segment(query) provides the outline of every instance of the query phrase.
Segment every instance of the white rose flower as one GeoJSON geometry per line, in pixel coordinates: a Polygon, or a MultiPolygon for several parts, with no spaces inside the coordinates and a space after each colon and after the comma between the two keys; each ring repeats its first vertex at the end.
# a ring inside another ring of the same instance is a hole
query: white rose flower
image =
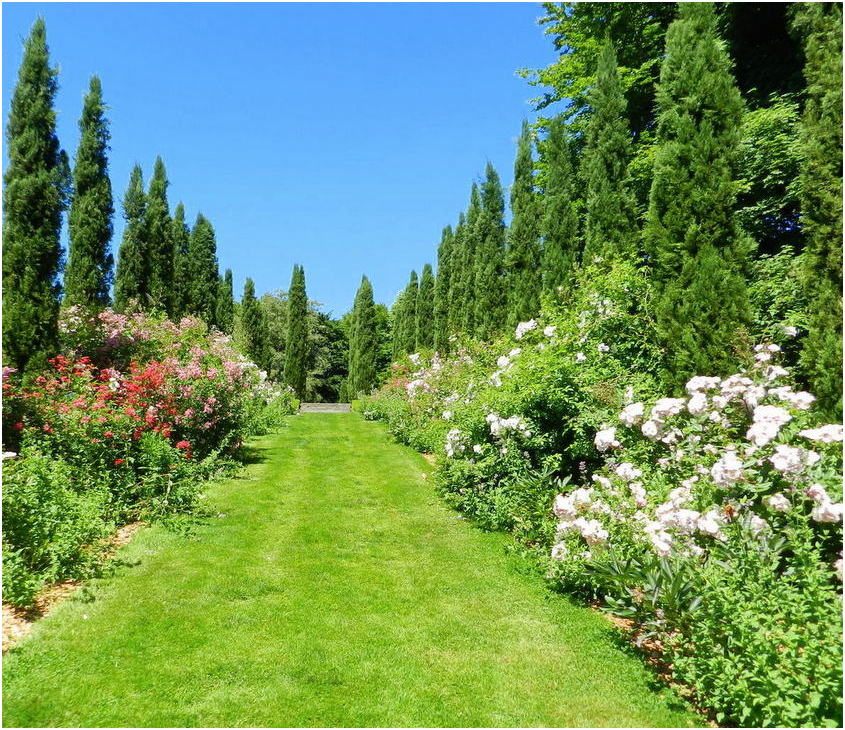
{"type": "Polygon", "coordinates": [[[637,402],[627,405],[620,414],[620,420],[629,428],[637,424],[642,420],[644,413],[644,404],[641,402],[637,402]]]}
{"type": "Polygon", "coordinates": [[[843,441],[843,426],[836,424],[828,424],[817,428],[805,429],[800,431],[798,435],[813,441],[826,444],[843,441]]]}
{"type": "Polygon", "coordinates": [[[617,448],[620,446],[620,442],[616,438],[616,429],[612,427],[598,431],[595,436],[594,441],[596,447],[600,452],[604,452],[611,448],[617,448]]]}
{"type": "Polygon", "coordinates": [[[764,504],[771,510],[779,512],[785,512],[791,509],[792,505],[789,499],[782,493],[776,493],[763,499],[764,504]]]}

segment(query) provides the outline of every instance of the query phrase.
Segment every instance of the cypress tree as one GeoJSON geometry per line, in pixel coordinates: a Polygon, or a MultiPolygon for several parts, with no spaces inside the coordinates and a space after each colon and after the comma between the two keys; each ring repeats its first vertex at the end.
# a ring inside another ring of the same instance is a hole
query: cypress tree
{"type": "Polygon", "coordinates": [[[12,100],[6,133],[8,164],[4,177],[2,262],[3,284],[3,350],[5,362],[21,370],[36,371],[57,349],[59,297],[61,290],[58,280],[62,251],[60,240],[61,221],[67,198],[67,157],[60,147],[56,132],[56,115],[53,105],[57,88],[57,70],[50,67],[44,20],[38,17],[25,44],[24,54],[12,100]]]}
{"type": "Polygon", "coordinates": [[[453,242],[454,237],[451,226],[447,225],[443,230],[440,244],[438,248],[438,260],[435,290],[434,327],[433,346],[436,351],[445,354],[449,351],[450,320],[450,312],[453,242]]]}
{"type": "Polygon", "coordinates": [[[802,257],[802,279],[812,306],[809,315],[809,325],[801,356],[801,364],[820,405],[832,419],[842,420],[842,371],[843,363],[842,340],[842,99],[842,4],[826,3],[798,3],[794,26],[804,35],[806,60],[804,72],[807,84],[807,97],[801,129],[803,159],[800,178],[801,218],[806,238],[805,250],[802,257]]]}
{"type": "Polygon", "coordinates": [[[309,314],[304,271],[303,266],[295,265],[293,269],[291,283],[288,295],[288,326],[286,343],[284,373],[284,381],[294,389],[298,398],[304,399],[306,391],[308,348],[309,343],[308,318],[309,314]]]}
{"type": "Polygon", "coordinates": [[[200,317],[209,326],[217,324],[216,317],[217,294],[219,287],[219,274],[216,253],[216,242],[214,230],[210,222],[200,213],[191,231],[189,239],[187,270],[189,274],[189,299],[186,313],[200,317]]]}
{"type": "Polygon", "coordinates": [[[416,271],[412,271],[404,293],[400,325],[400,355],[412,353],[417,349],[416,320],[419,290],[419,283],[416,271]]]}
{"type": "Polygon", "coordinates": [[[372,287],[367,277],[363,275],[361,284],[356,294],[352,315],[347,392],[349,397],[354,397],[361,393],[369,393],[376,384],[377,374],[378,338],[376,315],[376,308],[374,303],[372,287]]]}
{"type": "Polygon", "coordinates": [[[474,259],[474,313],[473,330],[480,339],[490,339],[501,332],[507,320],[507,304],[504,275],[505,243],[506,230],[504,222],[504,197],[499,177],[492,164],[488,162],[484,181],[481,192],[481,209],[475,224],[477,232],[477,246],[474,259]]]}
{"type": "Polygon", "coordinates": [[[216,320],[217,327],[223,332],[232,336],[234,329],[234,306],[233,283],[233,277],[231,269],[226,269],[225,274],[219,281],[219,291],[217,299],[216,320]]]}
{"type": "Polygon", "coordinates": [[[467,266],[466,237],[466,222],[465,213],[461,212],[453,235],[449,260],[450,273],[449,278],[449,295],[447,332],[453,334],[463,331],[463,289],[467,266]]]}
{"type": "Polygon", "coordinates": [[[544,292],[552,293],[560,286],[564,286],[571,280],[578,255],[578,216],[571,154],[566,135],[566,125],[562,114],[551,121],[544,147],[547,173],[543,202],[543,218],[542,222],[543,240],[542,268],[544,292]]]}
{"type": "Polygon", "coordinates": [[[266,369],[268,361],[268,336],[266,322],[263,311],[255,295],[254,281],[250,278],[246,278],[244,291],[240,306],[240,332],[245,353],[257,365],[261,368],[266,369]]]}
{"type": "Polygon", "coordinates": [[[473,183],[471,190],[470,202],[467,209],[461,237],[463,252],[459,278],[460,282],[459,291],[459,331],[469,335],[474,333],[476,318],[476,258],[481,245],[480,237],[481,233],[480,220],[482,213],[481,193],[477,184],[473,183]]]}
{"type": "Polygon", "coordinates": [[[434,328],[435,292],[436,284],[431,264],[424,265],[420,281],[417,302],[415,328],[415,349],[429,349],[433,347],[434,339],[434,328]]]}
{"type": "Polygon", "coordinates": [[[646,247],[653,266],[657,327],[665,351],[666,382],[679,384],[694,373],[723,373],[737,366],[732,347],[750,318],[745,279],[749,243],[738,226],[734,212],[738,187],[736,171],[743,103],[731,74],[730,59],[716,34],[714,9],[711,3],[680,4],[678,18],[669,29],[657,97],[658,105],[657,147],[645,234],[646,247]]]}
{"type": "Polygon", "coordinates": [[[171,233],[171,222],[167,197],[168,179],[163,161],[157,156],[147,196],[147,204],[145,214],[145,231],[147,248],[149,279],[147,295],[148,306],[159,309],[169,314],[173,309],[174,273],[174,248],[171,233]]]}
{"type": "Polygon", "coordinates": [[[84,99],[83,110],[79,125],[81,135],[73,172],[73,195],[71,200],[69,218],[69,254],[64,280],[65,304],[106,307],[109,302],[109,291],[113,276],[113,258],[109,247],[113,233],[112,218],[114,212],[111,184],[109,179],[107,153],[110,135],[105,115],[100,78],[93,76],[90,81],[89,91],[84,99]]]}
{"type": "Polygon", "coordinates": [[[527,121],[523,121],[514,168],[514,180],[510,200],[512,220],[508,236],[507,269],[508,320],[511,327],[538,314],[541,288],[541,266],[539,200],[535,191],[531,133],[527,121]]]}
{"type": "Polygon", "coordinates": [[[131,172],[130,179],[123,201],[123,215],[126,222],[124,230],[116,269],[115,288],[115,306],[122,311],[143,306],[147,299],[148,285],[148,260],[144,220],[146,205],[141,166],[136,164],[131,172]]]}
{"type": "Polygon", "coordinates": [[[172,317],[177,319],[191,312],[192,304],[192,289],[193,285],[189,254],[190,236],[190,230],[186,223],[184,206],[181,202],[176,206],[172,222],[171,235],[174,251],[174,272],[175,282],[172,305],[172,317]]]}
{"type": "Polygon", "coordinates": [[[626,101],[617,71],[615,52],[610,41],[606,41],[599,58],[596,82],[588,97],[592,112],[587,127],[587,142],[583,155],[584,175],[586,186],[586,221],[583,260],[585,264],[593,263],[596,258],[605,260],[617,257],[628,258],[634,256],[635,226],[634,199],[628,185],[628,163],[630,158],[631,138],[627,123],[626,101]]]}
{"type": "Polygon", "coordinates": [[[392,354],[394,361],[398,361],[405,353],[404,348],[404,332],[403,325],[405,317],[406,305],[407,285],[397,296],[391,309],[392,335],[392,354]]]}

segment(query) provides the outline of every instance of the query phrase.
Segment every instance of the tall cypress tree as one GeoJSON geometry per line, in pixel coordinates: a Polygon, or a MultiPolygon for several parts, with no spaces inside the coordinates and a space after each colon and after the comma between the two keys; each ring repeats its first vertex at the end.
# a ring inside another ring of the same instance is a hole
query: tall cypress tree
{"type": "Polygon", "coordinates": [[[109,291],[113,276],[113,257],[110,250],[112,234],[113,198],[108,172],[107,150],[110,137],[99,77],[93,76],[90,81],[89,91],[84,100],[83,110],[79,125],[81,135],[73,172],[73,195],[71,200],[69,218],[69,255],[64,277],[65,305],[104,306],[109,304],[109,291]]]}
{"type": "Polygon", "coordinates": [[[452,238],[449,268],[450,268],[448,318],[446,330],[451,334],[463,331],[463,293],[464,279],[466,275],[467,260],[466,245],[466,224],[465,213],[461,212],[452,238]]]}
{"type": "Polygon", "coordinates": [[[504,222],[504,197],[499,177],[492,164],[488,161],[481,193],[481,210],[475,225],[477,232],[477,246],[474,259],[474,315],[473,330],[480,339],[490,339],[502,331],[507,320],[507,302],[504,276],[506,228],[504,222]]]}
{"type": "Polygon", "coordinates": [[[233,283],[233,277],[231,269],[226,269],[225,274],[220,280],[217,300],[216,319],[217,327],[223,332],[232,336],[234,329],[234,306],[233,283]]]}
{"type": "Polygon", "coordinates": [[[397,361],[405,354],[404,323],[406,316],[406,311],[407,285],[397,296],[391,309],[392,333],[392,354],[394,361],[397,361]]]}
{"type": "Polygon", "coordinates": [[[294,265],[290,289],[288,295],[288,325],[285,354],[284,377],[285,382],[293,388],[298,398],[304,399],[306,392],[307,366],[309,339],[308,324],[308,302],[306,290],[304,268],[299,265],[294,265]]]}
{"type": "Polygon", "coordinates": [[[123,215],[126,222],[121,243],[116,270],[115,287],[115,307],[122,311],[143,306],[147,300],[148,284],[148,258],[144,220],[146,207],[146,196],[144,192],[142,171],[140,165],[136,164],[132,170],[129,183],[123,201],[123,215]]]}
{"type": "Polygon", "coordinates": [[[630,157],[631,137],[627,124],[627,108],[622,86],[617,72],[616,57],[612,44],[607,40],[599,56],[596,83],[587,97],[592,111],[587,128],[587,143],[583,155],[584,175],[586,186],[586,220],[583,259],[585,265],[597,259],[630,258],[635,254],[634,244],[636,235],[634,199],[628,184],[628,164],[630,157]]]}
{"type": "Polygon", "coordinates": [[[198,316],[210,326],[216,324],[216,309],[219,284],[218,264],[216,254],[216,242],[214,230],[210,222],[200,213],[191,231],[189,239],[187,269],[190,277],[188,287],[190,295],[186,313],[198,316]]]}
{"type": "Polygon", "coordinates": [[[347,391],[351,398],[361,393],[369,393],[375,385],[377,377],[378,335],[376,317],[376,308],[374,303],[372,287],[365,275],[356,294],[353,310],[350,340],[349,366],[347,391]]]}
{"type": "Polygon", "coordinates": [[[460,269],[459,306],[458,316],[459,320],[459,330],[468,335],[473,335],[476,322],[476,258],[481,245],[480,237],[482,230],[479,222],[482,212],[481,194],[477,184],[473,183],[471,190],[470,202],[466,212],[461,238],[463,252],[460,269]]]}
{"type": "Polygon", "coordinates": [[[813,305],[810,312],[809,329],[802,351],[801,364],[822,408],[834,419],[842,419],[842,371],[843,363],[842,340],[842,173],[842,4],[825,3],[796,3],[795,27],[804,35],[806,60],[804,72],[807,84],[807,98],[801,130],[803,160],[800,178],[801,218],[806,238],[805,250],[802,259],[802,280],[813,305]]]}
{"type": "Polygon", "coordinates": [[[149,306],[160,309],[168,314],[172,312],[172,305],[174,286],[174,248],[171,233],[171,222],[167,197],[168,179],[163,161],[157,156],[147,196],[147,205],[145,215],[145,229],[149,266],[149,282],[147,296],[147,302],[149,306]]]}
{"type": "Polygon", "coordinates": [[[514,180],[510,200],[512,219],[508,237],[507,268],[508,322],[513,326],[538,314],[542,282],[541,277],[541,265],[539,200],[535,191],[531,133],[527,121],[523,121],[514,168],[514,180]]]}
{"type": "Polygon", "coordinates": [[[412,271],[404,293],[399,335],[400,339],[400,355],[412,353],[417,349],[416,334],[416,318],[419,290],[419,283],[416,271],[412,271]]]}
{"type": "Polygon", "coordinates": [[[192,276],[190,268],[189,248],[190,238],[190,230],[186,223],[184,204],[180,202],[175,209],[172,222],[171,235],[174,252],[174,272],[175,282],[172,305],[172,317],[177,318],[190,313],[192,302],[192,276]]]}
{"type": "Polygon", "coordinates": [[[53,105],[57,88],[57,70],[50,67],[44,20],[39,17],[34,24],[24,47],[24,54],[12,100],[6,133],[8,166],[4,176],[2,265],[3,281],[3,361],[19,369],[34,371],[42,367],[57,348],[59,297],[61,290],[58,280],[62,251],[60,240],[61,222],[67,199],[67,157],[60,147],[56,132],[56,115],[53,105]]]}
{"type": "Polygon", "coordinates": [[[750,243],[738,226],[734,212],[738,187],[736,174],[743,103],[731,73],[731,62],[715,31],[715,12],[711,3],[680,4],[678,18],[669,29],[657,97],[658,115],[657,146],[645,236],[646,247],[653,264],[656,319],[665,354],[666,380],[677,385],[694,373],[723,373],[736,367],[733,348],[738,334],[750,320],[745,278],[750,243]]]}
{"type": "Polygon", "coordinates": [[[447,225],[443,230],[438,250],[438,259],[435,291],[433,348],[443,355],[449,351],[450,319],[450,312],[453,242],[454,237],[451,226],[447,225]]]}
{"type": "Polygon", "coordinates": [[[241,301],[239,314],[242,343],[246,355],[251,358],[253,362],[261,368],[266,369],[268,362],[268,336],[266,322],[263,311],[255,295],[254,281],[250,278],[246,278],[243,296],[241,301]]]}
{"type": "Polygon", "coordinates": [[[571,151],[567,140],[565,120],[562,114],[551,121],[544,147],[544,154],[546,161],[546,184],[543,199],[543,217],[542,221],[543,243],[542,264],[543,288],[545,292],[552,293],[560,286],[564,286],[571,280],[578,257],[578,216],[571,151]]]}
{"type": "Polygon", "coordinates": [[[426,263],[423,268],[419,286],[415,318],[415,349],[429,349],[433,347],[434,338],[435,279],[431,265],[426,263]]]}

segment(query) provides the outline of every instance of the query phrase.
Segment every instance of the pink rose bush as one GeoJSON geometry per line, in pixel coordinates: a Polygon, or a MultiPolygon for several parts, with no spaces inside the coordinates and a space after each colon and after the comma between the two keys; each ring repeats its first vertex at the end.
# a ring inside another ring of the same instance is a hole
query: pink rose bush
{"type": "Polygon", "coordinates": [[[3,374],[4,470],[4,588],[8,599],[26,603],[42,583],[82,574],[91,564],[80,556],[97,554],[91,545],[115,526],[129,521],[190,512],[196,505],[203,480],[235,459],[243,439],[266,428],[283,415],[293,411],[295,404],[289,391],[267,382],[266,375],[235,350],[227,336],[207,330],[201,321],[188,317],[177,323],[143,314],[123,315],[108,310],[90,315],[72,307],[60,321],[65,353],[52,358],[48,371],[25,383],[8,367],[3,374]],[[66,522],[49,517],[52,512],[69,515],[66,522]],[[73,526],[76,513],[82,524],[73,526]]]}

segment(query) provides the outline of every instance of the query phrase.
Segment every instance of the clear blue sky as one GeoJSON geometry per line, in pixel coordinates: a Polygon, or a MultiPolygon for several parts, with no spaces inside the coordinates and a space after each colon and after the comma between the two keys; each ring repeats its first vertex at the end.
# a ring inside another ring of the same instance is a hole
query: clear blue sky
{"type": "MultiPolygon", "coordinates": [[[[305,266],[309,295],[338,316],[349,309],[362,273],[371,277],[377,300],[390,304],[412,270],[434,260],[441,229],[466,206],[470,185],[490,159],[509,186],[520,122],[535,117],[528,102],[537,92],[514,73],[519,67],[545,67],[556,54],[536,21],[543,11],[536,3],[416,4],[2,4],[3,116],[5,122],[22,52],[21,43],[38,13],[46,19],[51,58],[60,68],[57,104],[60,142],[72,157],[75,153],[82,99],[91,73],[101,76],[112,132],[110,170],[118,211],[133,163],[141,163],[147,181],[156,155],[161,154],[168,170],[170,207],[183,200],[191,221],[200,210],[216,227],[220,268],[233,268],[237,298],[248,275],[254,278],[258,293],[288,286],[294,262],[305,266]]],[[[116,253],[124,222],[118,213],[113,244],[116,253]]]]}

